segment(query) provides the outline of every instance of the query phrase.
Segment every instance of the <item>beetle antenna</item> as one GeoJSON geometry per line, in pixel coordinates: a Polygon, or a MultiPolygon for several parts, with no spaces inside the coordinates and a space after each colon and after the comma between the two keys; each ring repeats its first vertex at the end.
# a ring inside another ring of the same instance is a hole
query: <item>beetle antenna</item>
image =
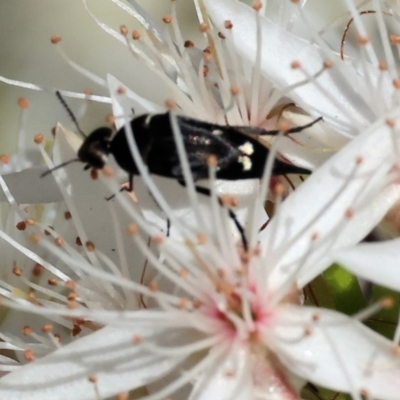
{"type": "Polygon", "coordinates": [[[63,97],[62,96],[60,92],[61,91],[57,91],[55,92],[57,97],[67,112],[69,116],[75,125],[79,133],[85,138],[88,136],[82,131],[82,130],[80,127],[78,122],[75,116],[63,97]]]}
{"type": "Polygon", "coordinates": [[[74,162],[80,161],[80,159],[79,158],[75,158],[62,163],[46,171],[42,174],[41,173],[41,177],[44,177],[48,175],[58,169],[70,164],[74,162]]]}

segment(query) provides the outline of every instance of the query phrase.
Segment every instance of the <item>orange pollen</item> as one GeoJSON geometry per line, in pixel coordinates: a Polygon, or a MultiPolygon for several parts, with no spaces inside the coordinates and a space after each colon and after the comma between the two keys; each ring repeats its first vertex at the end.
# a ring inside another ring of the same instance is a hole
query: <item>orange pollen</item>
{"type": "Polygon", "coordinates": [[[392,85],[396,88],[394,89],[400,89],[400,79],[394,79],[392,83],[394,84],[392,85]]]}
{"type": "Polygon", "coordinates": [[[118,395],[117,393],[116,400],[128,400],[128,393],[119,393],[118,395]]]}
{"type": "Polygon", "coordinates": [[[23,273],[22,269],[18,268],[20,267],[14,266],[12,270],[13,274],[18,277],[22,276],[23,274],[23,273]]]}
{"type": "Polygon", "coordinates": [[[87,241],[85,244],[86,247],[89,252],[91,252],[95,251],[95,246],[93,242],[91,241],[87,241]]]}
{"type": "Polygon", "coordinates": [[[188,299],[184,298],[180,298],[178,302],[178,308],[182,309],[186,309],[188,305],[189,302],[188,299]]]}
{"type": "Polygon", "coordinates": [[[203,68],[203,76],[206,77],[207,77],[209,70],[208,66],[204,65],[203,68]]]}
{"type": "Polygon", "coordinates": [[[127,228],[127,232],[129,236],[133,236],[137,234],[139,230],[138,226],[135,224],[129,224],[127,228]]]}
{"type": "Polygon", "coordinates": [[[164,103],[167,108],[167,109],[172,110],[176,107],[176,101],[170,98],[168,99],[166,99],[164,103]]]}
{"type": "Polygon", "coordinates": [[[385,121],[387,125],[391,128],[394,128],[396,124],[395,120],[390,118],[387,118],[389,119],[385,119],[387,120],[385,121]]]}
{"type": "Polygon", "coordinates": [[[59,237],[58,236],[55,240],[55,244],[60,247],[64,246],[65,243],[63,239],[59,237]]]}
{"type": "Polygon", "coordinates": [[[97,383],[98,379],[96,375],[90,375],[88,378],[88,380],[92,383],[97,383]]]}
{"type": "Polygon", "coordinates": [[[5,154],[1,154],[0,157],[0,162],[3,164],[8,164],[9,162],[9,157],[5,154]]]}
{"type": "Polygon", "coordinates": [[[241,262],[244,264],[248,264],[251,258],[251,256],[249,252],[242,252],[240,255],[241,262]]]}
{"type": "Polygon", "coordinates": [[[214,155],[212,154],[207,157],[207,163],[209,167],[215,168],[217,165],[217,157],[214,155]]]}
{"type": "Polygon", "coordinates": [[[329,69],[333,68],[333,64],[334,65],[332,61],[330,60],[326,60],[323,62],[323,66],[325,69],[329,69]]]}
{"type": "Polygon", "coordinates": [[[135,40],[139,40],[141,36],[140,32],[137,30],[133,30],[132,35],[132,39],[135,40]]]}
{"type": "Polygon", "coordinates": [[[18,106],[22,109],[27,109],[29,107],[29,103],[27,99],[25,98],[19,98],[17,102],[18,106]]]}
{"type": "Polygon", "coordinates": [[[71,219],[72,217],[71,213],[68,211],[67,210],[64,214],[64,218],[67,220],[71,219]]]}
{"type": "Polygon", "coordinates": [[[153,237],[154,242],[158,245],[161,245],[164,241],[164,237],[160,235],[157,235],[153,237]]]}
{"type": "Polygon", "coordinates": [[[132,343],[135,344],[141,344],[143,339],[142,336],[138,335],[134,335],[132,339],[132,343]]]}
{"type": "Polygon", "coordinates": [[[389,37],[390,41],[392,45],[399,45],[400,43],[400,35],[392,34],[389,37]]]}
{"type": "MultiPolygon", "coordinates": [[[[205,52],[203,57],[205,62],[208,63],[210,63],[212,60],[212,54],[210,53],[205,52]]],[[[215,83],[215,87],[218,87],[217,83],[216,85],[215,83]]]]}
{"type": "Polygon", "coordinates": [[[357,39],[357,43],[361,46],[364,46],[368,44],[369,42],[369,38],[367,37],[360,37],[357,39]]]}
{"type": "Polygon", "coordinates": [[[354,215],[354,210],[350,208],[345,211],[345,216],[347,219],[351,219],[354,215]]]}
{"type": "Polygon", "coordinates": [[[93,93],[90,89],[86,89],[82,91],[84,92],[83,93],[88,96],[93,95],[93,93]]]}
{"type": "Polygon", "coordinates": [[[126,92],[126,88],[121,86],[119,88],[118,86],[117,93],[120,95],[124,95],[126,92]]]}
{"type": "Polygon", "coordinates": [[[292,125],[286,121],[280,121],[278,125],[278,129],[283,132],[286,132],[292,128],[292,125]]]}
{"type": "Polygon", "coordinates": [[[70,280],[69,280],[65,282],[65,287],[71,290],[74,290],[76,287],[76,285],[74,281],[70,280]]]}
{"type": "Polygon", "coordinates": [[[47,281],[50,286],[56,286],[58,285],[58,281],[54,278],[49,278],[51,279],[47,279],[49,280],[47,281]]]}
{"type": "Polygon", "coordinates": [[[197,236],[198,243],[201,245],[203,245],[207,243],[208,239],[208,237],[204,234],[203,233],[199,233],[197,236]]]}
{"type": "Polygon", "coordinates": [[[32,333],[32,328],[29,326],[24,326],[22,331],[23,333],[23,335],[28,336],[30,336],[32,333]]]}
{"type": "Polygon", "coordinates": [[[257,0],[253,3],[252,7],[254,10],[258,12],[262,7],[262,2],[258,0],[257,0]]]}
{"type": "Polygon", "coordinates": [[[68,300],[66,304],[66,307],[69,309],[76,309],[78,306],[78,302],[74,300],[68,300]]]}
{"type": "Polygon", "coordinates": [[[127,36],[129,32],[128,28],[124,25],[121,25],[120,28],[120,33],[125,36],[127,36]]]}
{"type": "Polygon", "coordinates": [[[29,213],[30,209],[30,206],[25,206],[23,210],[24,210],[25,213],[29,213]]]}
{"type": "Polygon", "coordinates": [[[290,65],[291,68],[293,69],[297,69],[301,68],[301,64],[300,61],[296,60],[293,60],[290,65]]]}
{"type": "Polygon", "coordinates": [[[29,349],[25,351],[24,352],[24,358],[28,361],[33,361],[35,358],[35,354],[33,350],[29,350],[29,349]]]}
{"type": "Polygon", "coordinates": [[[202,23],[202,25],[201,23],[199,27],[200,31],[200,32],[204,33],[209,29],[209,25],[206,23],[202,23]]]}
{"type": "Polygon", "coordinates": [[[62,39],[63,38],[59,35],[55,35],[51,36],[51,40],[50,38],[52,44],[58,44],[62,39]]]}
{"type": "Polygon", "coordinates": [[[164,23],[169,24],[172,22],[172,17],[171,15],[167,15],[162,18],[162,19],[164,23]]]}
{"type": "Polygon", "coordinates": [[[379,302],[382,308],[387,309],[392,308],[394,306],[394,302],[393,298],[389,297],[385,297],[381,299],[380,302],[379,302]]]}
{"type": "Polygon", "coordinates": [[[76,300],[78,296],[76,292],[70,292],[67,297],[68,300],[76,300]]]}
{"type": "Polygon", "coordinates": [[[16,224],[16,228],[21,231],[24,231],[25,230],[27,225],[25,221],[21,221],[16,224]]]}
{"type": "Polygon", "coordinates": [[[26,220],[27,225],[32,226],[33,226],[37,223],[32,219],[30,218],[26,220]]]}
{"type": "Polygon", "coordinates": [[[233,25],[231,21],[229,20],[225,20],[224,23],[224,27],[227,29],[232,29],[233,27],[233,25]]]}
{"type": "Polygon", "coordinates": [[[105,121],[110,124],[116,123],[115,122],[115,118],[113,114],[108,114],[106,117],[105,121]]]}
{"type": "Polygon", "coordinates": [[[387,62],[385,61],[380,61],[378,65],[379,69],[382,71],[386,71],[388,68],[387,62]]]}
{"type": "Polygon", "coordinates": [[[356,165],[361,165],[363,162],[363,157],[361,156],[357,156],[359,157],[356,157],[355,161],[356,165]]]}
{"type": "Polygon", "coordinates": [[[284,196],[286,193],[286,189],[284,185],[280,182],[276,182],[273,188],[273,190],[274,194],[280,197],[284,196]]]}
{"type": "Polygon", "coordinates": [[[184,47],[186,48],[190,48],[194,47],[194,43],[190,40],[186,40],[184,43],[184,47]]]}
{"type": "Polygon", "coordinates": [[[184,278],[188,276],[188,271],[186,269],[182,268],[181,268],[178,273],[180,277],[184,278]]]}
{"type": "Polygon", "coordinates": [[[42,328],[42,332],[44,333],[48,333],[52,332],[54,328],[52,324],[45,324],[42,328]]]}
{"type": "Polygon", "coordinates": [[[101,171],[104,176],[109,178],[114,176],[115,173],[113,168],[107,165],[103,167],[101,171]]]}
{"type": "Polygon", "coordinates": [[[36,144],[40,144],[42,143],[44,139],[44,135],[42,133],[38,133],[34,135],[34,141],[36,144]]]}
{"type": "Polygon", "coordinates": [[[231,86],[230,90],[232,95],[235,96],[239,94],[240,92],[240,90],[238,86],[232,85],[234,86],[231,86]]]}
{"type": "Polygon", "coordinates": [[[32,271],[33,276],[37,277],[41,275],[41,274],[44,270],[44,269],[43,265],[42,265],[38,263],[36,263],[33,268],[32,271]]]}
{"type": "Polygon", "coordinates": [[[157,282],[153,281],[151,281],[148,286],[151,291],[154,292],[158,291],[159,290],[159,286],[157,282]]]}

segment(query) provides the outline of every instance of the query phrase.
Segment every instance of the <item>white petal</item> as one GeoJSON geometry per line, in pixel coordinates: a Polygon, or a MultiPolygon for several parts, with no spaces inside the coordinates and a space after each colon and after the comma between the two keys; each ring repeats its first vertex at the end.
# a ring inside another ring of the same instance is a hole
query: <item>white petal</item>
{"type": "MultiPolygon", "coordinates": [[[[358,127],[353,124],[356,120],[358,126],[371,122],[374,115],[364,101],[363,96],[356,92],[348,82],[355,82],[360,79],[353,67],[344,63],[332,53],[328,57],[335,63],[340,63],[348,79],[347,83],[336,67],[325,71],[316,82],[326,91],[327,95],[323,93],[316,84],[310,83],[295,90],[290,96],[303,108],[314,111],[314,115],[324,116],[326,123],[330,123],[335,126],[339,120],[341,131],[355,133],[358,127]]],[[[319,48],[287,32],[264,17],[261,17],[262,52],[261,67],[262,73],[280,88],[304,80],[304,75],[291,69],[290,65],[293,60],[299,60],[302,66],[309,74],[313,74],[320,70],[323,62],[327,57],[319,48]]],[[[219,30],[225,31],[224,22],[229,19],[233,24],[232,32],[236,49],[240,55],[254,64],[257,47],[255,13],[253,9],[235,0],[205,0],[210,17],[219,30]]],[[[379,71],[371,68],[370,74],[375,78],[379,71]]],[[[394,90],[388,86],[385,90],[394,90]]]]}
{"type": "MultiPolygon", "coordinates": [[[[63,200],[61,193],[52,175],[41,177],[42,174],[47,171],[47,167],[34,167],[19,172],[2,175],[11,193],[17,202],[21,204],[46,203],[61,201],[63,200]]],[[[0,190],[0,201],[8,201],[3,191],[0,190]]]]}
{"type": "Polygon", "coordinates": [[[377,243],[364,243],[354,247],[340,251],[335,257],[335,260],[341,264],[347,269],[358,276],[369,280],[373,282],[396,290],[400,290],[400,239],[377,243]]]}
{"type": "MultiPolygon", "coordinates": [[[[253,386],[250,371],[249,351],[247,346],[239,346],[239,348],[233,350],[219,357],[216,364],[212,366],[197,380],[189,400],[207,400],[211,399],[220,400],[228,400],[232,399],[239,400],[251,400],[253,386]]],[[[211,351],[208,357],[212,357],[215,351],[211,351]]]]}
{"type": "Polygon", "coordinates": [[[117,118],[124,116],[127,110],[133,110],[136,116],[137,115],[148,113],[157,113],[165,111],[162,107],[140,96],[131,90],[116,78],[108,73],[107,78],[110,94],[112,101],[113,113],[116,117],[115,124],[118,130],[125,124],[124,118],[117,118]],[[124,88],[124,93],[121,95],[118,94],[118,89],[124,88]]]}
{"type": "Polygon", "coordinates": [[[400,185],[385,186],[387,175],[394,161],[391,133],[389,127],[379,121],[366,132],[354,140],[317,170],[293,193],[286,199],[269,225],[261,234],[273,271],[268,281],[274,286],[279,285],[297,269],[297,282],[302,287],[331,263],[333,252],[356,243],[368,234],[400,196],[400,185]],[[348,209],[355,213],[348,219],[345,215],[348,209]],[[362,163],[356,166],[356,157],[362,157],[362,163]],[[311,240],[313,235],[317,235],[315,240],[311,240]],[[355,170],[353,177],[349,174],[355,170]]]}
{"type": "Polygon", "coordinates": [[[362,390],[366,390],[369,398],[378,398],[384,400],[395,400],[399,398],[400,388],[400,356],[393,351],[393,343],[349,317],[337,312],[310,307],[282,307],[277,327],[273,329],[274,334],[268,337],[272,348],[281,361],[293,372],[314,383],[339,391],[358,393],[362,390]],[[306,328],[310,331],[305,332],[306,328]]]}
{"type": "Polygon", "coordinates": [[[97,379],[97,386],[101,399],[142,386],[168,373],[176,367],[182,360],[182,356],[162,356],[144,352],[142,346],[131,343],[134,335],[151,335],[152,344],[167,346],[178,343],[184,339],[175,333],[172,335],[160,329],[152,331],[139,326],[133,330],[125,327],[121,329],[106,327],[92,334],[73,342],[48,356],[7,375],[0,380],[0,398],[11,400],[71,400],[96,400],[100,397],[96,396],[94,384],[88,381],[89,375],[95,375],[97,379]]]}

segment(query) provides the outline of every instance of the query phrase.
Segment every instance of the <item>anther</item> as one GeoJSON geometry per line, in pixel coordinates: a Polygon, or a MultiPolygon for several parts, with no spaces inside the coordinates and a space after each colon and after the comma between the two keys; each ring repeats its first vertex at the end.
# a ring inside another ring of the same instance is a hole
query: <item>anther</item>
{"type": "Polygon", "coordinates": [[[258,12],[262,7],[262,2],[258,0],[254,1],[254,2],[252,6],[253,9],[258,12]]]}
{"type": "Polygon", "coordinates": [[[186,269],[182,268],[178,271],[178,273],[180,277],[184,278],[188,275],[188,271],[186,269]]]}
{"type": "Polygon", "coordinates": [[[124,95],[126,92],[126,88],[122,86],[120,86],[119,88],[118,86],[117,93],[120,95],[124,95]]]}
{"type": "Polygon", "coordinates": [[[278,129],[282,132],[286,132],[290,130],[292,127],[292,125],[286,121],[280,121],[278,125],[278,129]]]}
{"type": "Polygon", "coordinates": [[[82,246],[82,242],[79,236],[77,238],[76,236],[75,244],[79,246],[82,246]]]}
{"type": "Polygon", "coordinates": [[[209,25],[206,23],[201,23],[199,27],[200,31],[200,32],[204,33],[209,29],[209,25]]]}
{"type": "Polygon", "coordinates": [[[370,398],[369,393],[369,391],[367,389],[363,388],[361,389],[360,390],[360,395],[363,397],[368,398],[366,399],[370,398]]]}
{"type": "Polygon", "coordinates": [[[132,339],[132,343],[134,344],[138,344],[142,343],[142,336],[138,335],[134,335],[132,339]]]}
{"type": "Polygon", "coordinates": [[[390,41],[392,45],[399,45],[400,43],[400,35],[392,34],[389,37],[390,41]]]}
{"type": "Polygon", "coordinates": [[[44,270],[44,269],[43,265],[42,265],[38,263],[36,263],[33,268],[32,271],[33,276],[37,277],[41,275],[44,270]]]}
{"type": "Polygon", "coordinates": [[[180,298],[178,302],[178,308],[181,309],[186,309],[188,305],[189,302],[188,299],[184,298],[180,298]]]}
{"type": "Polygon", "coordinates": [[[194,47],[194,43],[190,40],[186,40],[184,43],[184,47],[186,48],[190,48],[194,47]]]}
{"type": "Polygon", "coordinates": [[[400,79],[394,79],[392,82],[393,85],[395,89],[400,89],[400,79]]]}
{"type": "Polygon", "coordinates": [[[137,225],[135,224],[129,224],[127,228],[127,232],[129,236],[133,236],[137,234],[139,230],[137,225]]]}
{"type": "Polygon", "coordinates": [[[90,375],[88,378],[89,382],[93,383],[97,383],[98,379],[96,375],[90,375]]]}
{"type": "Polygon", "coordinates": [[[133,30],[132,35],[132,39],[135,40],[139,40],[141,36],[140,32],[137,30],[133,30]]]}
{"type": "Polygon", "coordinates": [[[115,174],[114,170],[111,166],[105,165],[101,170],[102,173],[105,177],[109,178],[114,176],[115,174]]]}
{"type": "Polygon", "coordinates": [[[365,36],[364,37],[360,36],[357,40],[357,42],[360,46],[364,46],[368,44],[369,42],[369,38],[365,36]]]}
{"type": "Polygon", "coordinates": [[[312,316],[312,320],[315,322],[316,322],[320,321],[321,317],[322,316],[318,313],[314,313],[312,316]]]}
{"type": "Polygon", "coordinates": [[[40,144],[42,143],[44,139],[44,135],[42,133],[38,133],[34,135],[34,141],[36,144],[40,144]]]}
{"type": "Polygon", "coordinates": [[[363,162],[363,157],[361,156],[357,156],[359,157],[356,157],[355,161],[356,165],[361,165],[363,162]]]}
{"type": "Polygon", "coordinates": [[[330,60],[325,60],[323,63],[324,70],[325,69],[329,69],[333,68],[333,64],[334,65],[332,61],[330,60]]]}
{"type": "Polygon", "coordinates": [[[82,329],[79,325],[75,324],[73,326],[72,332],[71,330],[72,337],[75,337],[81,333],[82,329]]]}
{"type": "Polygon", "coordinates": [[[48,279],[47,283],[51,286],[56,286],[58,285],[58,281],[54,278],[49,278],[51,279],[48,279]]]}
{"type": "Polygon", "coordinates": [[[229,20],[225,20],[224,23],[224,27],[227,29],[232,29],[233,27],[233,25],[231,21],[229,20]]]}
{"type": "Polygon", "coordinates": [[[24,352],[24,358],[28,361],[34,361],[35,357],[35,354],[33,350],[29,350],[29,349],[25,351],[24,352]]]}
{"type": "Polygon", "coordinates": [[[34,226],[36,224],[35,220],[34,220],[30,218],[29,218],[26,220],[26,224],[30,226],[34,226]]]}
{"type": "Polygon", "coordinates": [[[232,95],[235,96],[239,94],[240,92],[240,90],[238,86],[234,85],[232,86],[231,86],[230,90],[232,95]]]}
{"type": "Polygon", "coordinates": [[[351,219],[354,215],[354,210],[352,208],[348,208],[345,212],[345,216],[347,219],[351,219]]]}
{"type": "Polygon", "coordinates": [[[27,109],[29,107],[29,103],[27,99],[25,98],[19,98],[17,102],[18,106],[22,109],[27,109]]]}
{"type": "Polygon", "coordinates": [[[55,238],[55,244],[60,247],[64,246],[65,243],[63,239],[59,237],[55,238]]]}
{"type": "Polygon", "coordinates": [[[301,64],[300,61],[296,60],[293,60],[290,65],[291,68],[293,69],[297,69],[301,68],[301,64]]]}
{"type": "Polygon", "coordinates": [[[97,180],[98,178],[98,170],[93,168],[90,171],[90,176],[92,180],[97,180]]]}
{"type": "Polygon", "coordinates": [[[395,120],[390,118],[387,118],[389,119],[385,119],[387,120],[385,121],[387,125],[391,128],[394,128],[396,123],[395,124],[395,120]]]}
{"type": "Polygon", "coordinates": [[[388,67],[387,62],[383,60],[384,61],[380,61],[378,65],[379,69],[382,71],[387,71],[388,67]]]}
{"type": "Polygon", "coordinates": [[[69,309],[76,309],[78,306],[78,302],[74,300],[68,300],[66,304],[66,307],[69,309]]]}
{"type": "Polygon", "coordinates": [[[16,228],[21,231],[24,231],[26,229],[27,225],[25,221],[21,221],[16,224],[16,228]]]}
{"type": "Polygon", "coordinates": [[[207,157],[207,165],[210,167],[215,168],[217,165],[217,159],[215,155],[212,154],[207,157]]]}
{"type": "Polygon", "coordinates": [[[63,38],[59,35],[55,35],[51,36],[51,40],[50,38],[52,44],[58,44],[62,39],[63,38]]]}
{"type": "Polygon", "coordinates": [[[226,37],[225,36],[222,32],[218,32],[218,37],[221,39],[225,39],[226,37]]]}
{"type": "Polygon", "coordinates": [[[30,210],[30,206],[25,206],[23,209],[26,214],[28,214],[30,210]]]}
{"type": "Polygon", "coordinates": [[[45,324],[44,326],[43,324],[42,331],[44,333],[49,333],[53,331],[54,327],[52,324],[45,324]]]}
{"type": "Polygon", "coordinates": [[[71,280],[69,280],[65,282],[65,287],[72,290],[75,290],[76,286],[75,282],[71,280]]]}
{"type": "Polygon", "coordinates": [[[158,291],[159,290],[159,286],[157,282],[155,281],[151,281],[148,286],[151,291],[154,292],[158,291]]]}
{"type": "Polygon", "coordinates": [[[85,243],[86,249],[90,252],[96,251],[95,250],[95,246],[93,242],[92,241],[88,241],[85,243]]]}
{"type": "Polygon", "coordinates": [[[0,162],[3,164],[8,164],[9,162],[9,156],[8,156],[5,154],[1,154],[0,157],[0,162]]]}
{"type": "Polygon", "coordinates": [[[385,309],[389,309],[393,307],[394,306],[394,302],[393,298],[389,297],[383,297],[379,302],[382,308],[385,309]]]}
{"type": "Polygon", "coordinates": [[[392,347],[391,345],[390,352],[394,355],[399,355],[400,353],[400,346],[398,345],[393,345],[392,347]]]}
{"type": "Polygon", "coordinates": [[[208,239],[206,235],[203,233],[199,233],[197,236],[198,244],[203,245],[205,245],[206,244],[208,239]]]}
{"type": "Polygon", "coordinates": [[[33,332],[31,327],[29,326],[24,326],[22,330],[23,335],[28,336],[30,336],[32,333],[33,332]]]}
{"type": "Polygon", "coordinates": [[[33,233],[30,237],[30,241],[31,239],[32,243],[37,244],[41,241],[41,237],[38,233],[33,233]]]}
{"type": "Polygon", "coordinates": [[[313,242],[317,240],[319,237],[319,233],[317,232],[313,232],[315,233],[312,233],[311,237],[311,241],[313,241],[313,242]]]}
{"type": "Polygon", "coordinates": [[[164,23],[169,24],[172,22],[172,17],[171,15],[167,15],[162,18],[162,19],[164,23]]]}
{"type": "Polygon", "coordinates": [[[128,398],[128,393],[119,393],[118,395],[117,393],[116,400],[128,400],[129,396],[128,398]]]}
{"type": "Polygon", "coordinates": [[[172,110],[176,107],[176,101],[174,99],[168,98],[170,99],[166,99],[164,103],[167,109],[172,110]]]}
{"type": "Polygon", "coordinates": [[[120,28],[120,32],[123,36],[127,36],[129,32],[128,28],[124,25],[121,25],[120,28]]]}
{"type": "Polygon", "coordinates": [[[164,236],[159,235],[155,235],[153,238],[154,243],[158,245],[162,245],[160,244],[164,243],[164,238],[165,240],[164,236]]]}
{"type": "Polygon", "coordinates": [[[64,217],[66,220],[70,220],[72,217],[71,213],[69,211],[65,211],[67,212],[64,212],[64,217]]]}
{"type": "Polygon", "coordinates": [[[23,273],[22,269],[16,266],[14,266],[12,270],[12,272],[15,276],[19,277],[23,275],[23,273]]]}

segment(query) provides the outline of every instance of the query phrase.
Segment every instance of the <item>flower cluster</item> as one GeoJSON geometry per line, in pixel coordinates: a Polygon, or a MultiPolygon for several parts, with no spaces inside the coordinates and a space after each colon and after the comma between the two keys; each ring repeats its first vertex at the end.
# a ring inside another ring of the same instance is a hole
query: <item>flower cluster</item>
{"type": "MultiPolygon", "coordinates": [[[[394,302],[387,297],[350,317],[333,310],[304,305],[303,289],[336,260],[359,276],[399,291],[400,283],[395,273],[399,239],[381,243],[359,244],[400,198],[398,158],[400,116],[396,62],[389,45],[386,17],[397,21],[396,8],[385,1],[374,0],[368,13],[373,16],[381,37],[385,61],[380,61],[363,25],[364,11],[351,0],[346,1],[347,11],[342,20],[352,22],[359,33],[353,56],[341,60],[308,20],[306,2],[272,2],[267,6],[257,0],[251,8],[235,0],[194,0],[204,47],[183,38],[178,24],[175,1],[161,28],[134,0],[111,2],[139,21],[144,29],[130,31],[124,24],[117,32],[96,16],[87,0],[82,0],[87,12],[98,26],[126,46],[128,51],[164,82],[170,93],[162,105],[146,100],[111,75],[100,78],[63,55],[71,66],[109,90],[109,96],[61,91],[62,95],[112,104],[112,123],[132,137],[129,122],[132,112],[152,114],[167,110],[185,187],[171,179],[151,176],[135,141],[126,140],[140,175],[134,179],[134,193],[119,193],[110,201],[103,200],[118,192],[121,170],[111,163],[100,171],[83,172],[81,163],[73,163],[40,179],[43,166],[0,177],[3,199],[9,203],[0,231],[5,262],[0,285],[4,314],[1,329],[0,384],[0,399],[103,399],[114,395],[119,399],[299,399],[301,389],[307,382],[350,394],[355,399],[397,399],[400,388],[399,328],[392,342],[364,326],[361,321],[394,302]],[[219,168],[212,153],[204,163],[210,179],[200,184],[210,189],[210,196],[199,195],[175,113],[221,125],[253,127],[271,149],[262,180],[219,182],[216,178],[219,168]],[[289,193],[284,181],[271,176],[275,157],[314,170],[310,177],[285,177],[294,190],[289,193]],[[291,124],[300,125],[322,115],[324,121],[298,134],[285,134],[291,124]],[[299,22],[309,25],[313,44],[291,33],[299,22]],[[267,215],[264,202],[268,198],[274,200],[274,210],[267,215]],[[265,131],[277,128],[279,135],[272,137],[265,131]],[[268,15],[269,8],[279,11],[268,15]]],[[[49,169],[75,159],[82,141],[71,131],[58,124],[51,156],[42,135],[34,138],[49,169]]],[[[55,90],[2,77],[1,81],[31,90],[55,90]]],[[[60,48],[60,37],[54,36],[51,41],[60,48]]]]}

